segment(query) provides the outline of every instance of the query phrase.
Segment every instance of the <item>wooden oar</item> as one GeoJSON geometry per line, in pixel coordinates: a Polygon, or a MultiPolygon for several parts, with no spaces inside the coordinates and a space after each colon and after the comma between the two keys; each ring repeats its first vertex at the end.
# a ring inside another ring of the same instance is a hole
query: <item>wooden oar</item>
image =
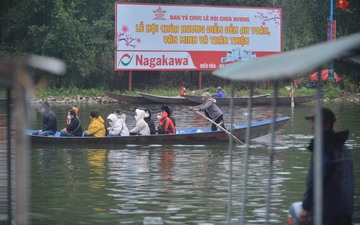
{"type": "Polygon", "coordinates": [[[231,133],[221,126],[221,122],[220,124],[218,124],[214,121],[209,118],[200,112],[195,110],[191,110],[196,114],[199,115],[207,120],[218,127],[229,135],[230,135],[240,144],[245,144],[242,141],[235,136],[231,134],[231,133]]]}

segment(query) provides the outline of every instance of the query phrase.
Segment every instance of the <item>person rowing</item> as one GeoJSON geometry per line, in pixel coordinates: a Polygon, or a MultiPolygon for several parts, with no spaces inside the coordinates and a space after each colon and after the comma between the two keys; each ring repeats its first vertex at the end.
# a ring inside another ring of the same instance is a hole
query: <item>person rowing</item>
{"type": "MultiPolygon", "coordinates": [[[[211,95],[209,92],[205,92],[203,95],[203,102],[201,105],[195,106],[194,107],[190,106],[189,109],[195,111],[204,111],[205,115],[212,120],[217,124],[218,124],[225,129],[226,129],[224,124],[223,113],[220,108],[216,105],[216,101],[211,95]]],[[[211,129],[212,131],[216,131],[217,130],[217,126],[213,123],[212,122],[211,129]]]]}

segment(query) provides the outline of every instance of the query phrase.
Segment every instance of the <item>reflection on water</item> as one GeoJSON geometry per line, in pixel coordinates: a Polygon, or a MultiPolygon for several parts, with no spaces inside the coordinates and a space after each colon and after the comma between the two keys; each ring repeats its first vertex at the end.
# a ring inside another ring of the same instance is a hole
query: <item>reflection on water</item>
{"type": "Polygon", "coordinates": [[[87,154],[88,152],[88,165],[90,166],[89,181],[89,187],[94,189],[103,188],[105,187],[105,178],[106,164],[105,166],[106,160],[106,153],[107,153],[106,149],[88,149],[87,154]]]}
{"type": "MultiPolygon", "coordinates": [[[[142,224],[145,218],[160,218],[166,224],[226,224],[230,164],[227,144],[215,145],[184,145],[151,145],[147,146],[129,145],[120,149],[113,148],[93,149],[79,148],[59,149],[53,146],[32,149],[31,189],[31,224],[92,224],[112,225],[117,224],[142,224]]],[[[272,186],[271,220],[273,224],[284,224],[290,203],[301,199],[305,186],[304,182],[311,155],[305,149],[311,137],[309,126],[303,119],[305,113],[311,107],[305,106],[296,108],[292,113],[290,108],[279,108],[279,112],[286,115],[293,115],[292,122],[288,124],[277,134],[272,186]]],[[[265,223],[266,201],[270,136],[255,139],[251,144],[250,149],[248,186],[246,200],[247,205],[245,219],[246,223],[255,224],[265,223]]],[[[239,222],[242,203],[245,146],[236,146],[233,153],[232,222],[239,222]]],[[[346,107],[348,117],[342,116],[345,109],[337,110],[340,115],[338,127],[351,127],[352,135],[348,142],[353,152],[355,162],[360,161],[360,127],[357,121],[358,109],[346,107]]],[[[177,120],[181,124],[197,122],[209,127],[200,119],[181,111],[177,120]]],[[[355,163],[355,175],[360,177],[360,166],[355,163]]],[[[360,222],[360,213],[358,210],[355,215],[356,222],[360,222]]],[[[356,208],[360,209],[360,199],[356,198],[356,208]]],[[[259,114],[264,117],[264,110],[258,110],[259,114]]],[[[237,120],[245,119],[238,113],[237,120]]],[[[237,108],[237,112],[243,112],[243,108],[237,108]]],[[[359,178],[356,184],[360,188],[359,178]]],[[[358,187],[356,195],[360,196],[358,187]]]]}

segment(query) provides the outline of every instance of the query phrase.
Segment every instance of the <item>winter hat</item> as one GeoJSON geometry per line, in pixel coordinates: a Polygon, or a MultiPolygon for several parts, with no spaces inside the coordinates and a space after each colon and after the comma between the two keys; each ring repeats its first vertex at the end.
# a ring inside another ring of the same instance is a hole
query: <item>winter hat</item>
{"type": "Polygon", "coordinates": [[[107,119],[113,121],[111,122],[116,122],[117,118],[118,117],[114,114],[109,114],[109,117],[108,115],[107,119]]]}
{"type": "Polygon", "coordinates": [[[136,116],[135,117],[137,122],[139,119],[143,119],[145,116],[145,111],[143,110],[137,109],[135,110],[136,116]]]}

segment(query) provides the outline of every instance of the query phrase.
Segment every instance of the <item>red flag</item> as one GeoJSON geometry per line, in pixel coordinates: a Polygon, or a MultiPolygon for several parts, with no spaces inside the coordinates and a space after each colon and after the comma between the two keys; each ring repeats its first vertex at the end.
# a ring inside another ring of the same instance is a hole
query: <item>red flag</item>
{"type": "Polygon", "coordinates": [[[336,3],[338,7],[339,7],[343,10],[346,10],[347,6],[348,8],[349,2],[346,0],[337,0],[337,3],[336,3]]]}

